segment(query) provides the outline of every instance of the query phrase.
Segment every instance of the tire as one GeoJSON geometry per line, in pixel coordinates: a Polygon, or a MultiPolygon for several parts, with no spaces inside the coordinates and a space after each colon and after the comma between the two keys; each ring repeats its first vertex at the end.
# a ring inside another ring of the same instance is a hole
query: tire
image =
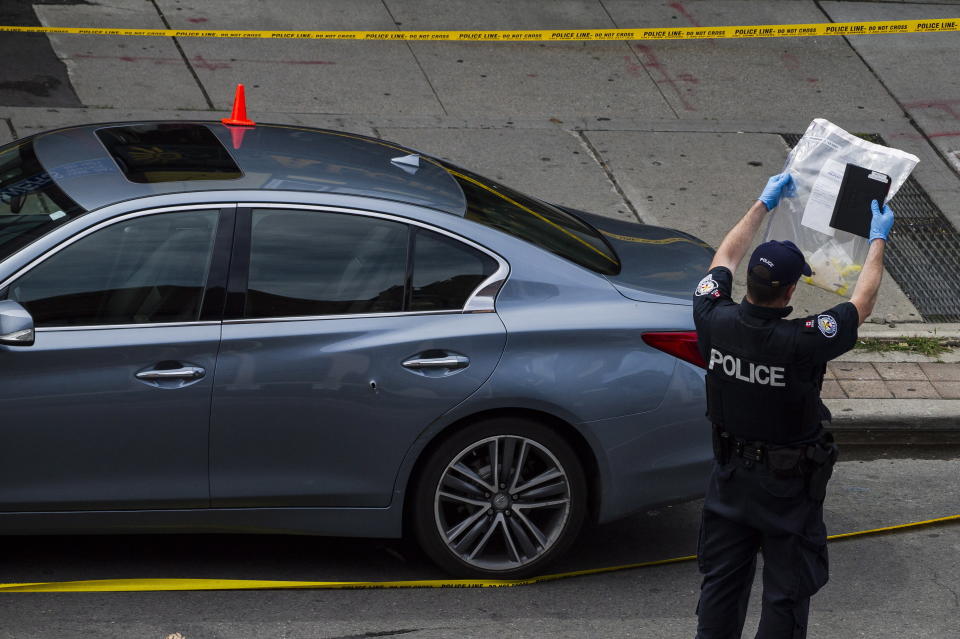
{"type": "Polygon", "coordinates": [[[566,551],[575,540],[582,527],[588,507],[588,494],[582,464],[569,444],[550,427],[536,422],[514,418],[499,418],[469,425],[451,436],[429,453],[414,489],[412,509],[414,533],[423,551],[442,568],[454,575],[488,579],[520,579],[537,574],[566,551]],[[499,481],[493,482],[491,458],[495,456],[500,473],[499,481]]]}

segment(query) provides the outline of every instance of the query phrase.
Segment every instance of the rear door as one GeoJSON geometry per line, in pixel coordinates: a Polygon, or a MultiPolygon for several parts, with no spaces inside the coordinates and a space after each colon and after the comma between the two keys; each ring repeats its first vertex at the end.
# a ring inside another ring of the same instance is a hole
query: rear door
{"type": "Polygon", "coordinates": [[[26,307],[38,328],[33,346],[0,346],[0,511],[107,510],[163,508],[198,508],[208,506],[208,436],[210,404],[234,211],[207,206],[135,213],[105,222],[52,252],[12,280],[2,294],[26,307]]]}
{"type": "Polygon", "coordinates": [[[234,256],[223,341],[217,365],[211,428],[211,489],[213,506],[327,506],[382,507],[390,503],[398,468],[411,443],[424,428],[479,388],[495,368],[505,344],[505,329],[492,308],[492,294],[507,273],[504,261],[479,247],[440,232],[378,214],[306,208],[240,208],[237,226],[250,232],[239,233],[234,256]]]}

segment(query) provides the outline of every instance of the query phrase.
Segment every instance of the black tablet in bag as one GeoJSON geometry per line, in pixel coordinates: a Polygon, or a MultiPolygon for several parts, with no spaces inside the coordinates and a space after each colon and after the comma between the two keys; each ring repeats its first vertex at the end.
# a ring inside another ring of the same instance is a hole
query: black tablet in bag
{"type": "Polygon", "coordinates": [[[881,209],[889,191],[891,181],[888,175],[853,164],[847,163],[844,175],[831,218],[830,226],[865,238],[869,237],[869,232],[872,219],[871,201],[876,199],[881,209]]]}

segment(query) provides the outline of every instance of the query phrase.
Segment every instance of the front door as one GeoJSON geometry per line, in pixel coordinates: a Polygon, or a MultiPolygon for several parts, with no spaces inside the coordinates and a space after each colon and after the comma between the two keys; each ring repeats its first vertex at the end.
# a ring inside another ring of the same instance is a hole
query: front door
{"type": "Polygon", "coordinates": [[[206,507],[209,503],[208,474],[208,430],[212,382],[220,336],[220,321],[200,321],[220,215],[218,210],[194,210],[130,215],[80,238],[40,262],[0,292],[23,305],[32,315],[38,330],[34,346],[0,346],[0,511],[102,510],[206,507]]]}
{"type": "Polygon", "coordinates": [[[464,305],[478,286],[501,268],[500,262],[486,252],[444,234],[380,217],[330,211],[260,209],[249,212],[252,242],[240,250],[249,256],[249,279],[238,318],[225,321],[222,348],[217,367],[211,429],[211,494],[214,507],[295,506],[387,507],[391,500],[398,468],[414,439],[432,422],[478,389],[493,371],[505,345],[505,329],[495,312],[463,313],[464,305]]]}

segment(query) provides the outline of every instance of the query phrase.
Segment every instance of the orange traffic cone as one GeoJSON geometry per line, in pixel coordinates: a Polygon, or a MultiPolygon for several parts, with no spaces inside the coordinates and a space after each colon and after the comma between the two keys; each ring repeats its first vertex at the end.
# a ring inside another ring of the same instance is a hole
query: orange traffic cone
{"type": "Polygon", "coordinates": [[[236,90],[232,112],[230,117],[221,119],[223,124],[233,126],[255,126],[255,123],[247,118],[245,102],[245,93],[243,84],[238,84],[236,90]]]}

